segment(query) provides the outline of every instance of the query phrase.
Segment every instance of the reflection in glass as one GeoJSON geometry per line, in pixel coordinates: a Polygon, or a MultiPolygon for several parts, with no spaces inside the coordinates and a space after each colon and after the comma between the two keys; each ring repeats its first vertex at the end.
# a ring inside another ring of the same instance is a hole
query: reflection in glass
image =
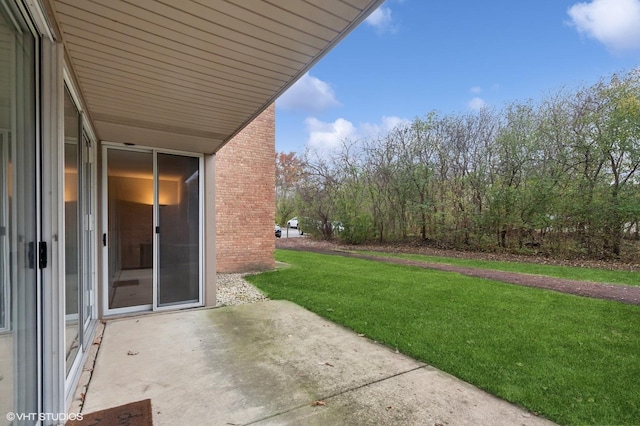
{"type": "Polygon", "coordinates": [[[108,301],[110,309],[138,306],[152,305],[153,299],[153,153],[143,152],[107,149],[108,198],[108,220],[109,288],[108,301]]]}
{"type": "Polygon", "coordinates": [[[158,307],[199,301],[200,266],[199,183],[199,158],[165,154],[158,154],[157,158],[158,180],[159,242],[158,307]]]}
{"type": "Polygon", "coordinates": [[[65,331],[66,369],[68,375],[79,349],[79,302],[80,273],[82,273],[80,265],[80,244],[78,231],[80,218],[79,209],[80,202],[79,195],[79,179],[78,175],[80,154],[79,149],[79,138],[80,116],[69,93],[65,90],[65,120],[64,131],[65,135],[64,154],[64,170],[65,242],[65,311],[66,326],[65,331]]]}
{"type": "Polygon", "coordinates": [[[0,426],[12,424],[4,417],[7,412],[29,413],[38,411],[37,314],[37,297],[36,170],[35,59],[37,55],[37,46],[33,37],[13,2],[0,2],[0,252],[0,426]]]}

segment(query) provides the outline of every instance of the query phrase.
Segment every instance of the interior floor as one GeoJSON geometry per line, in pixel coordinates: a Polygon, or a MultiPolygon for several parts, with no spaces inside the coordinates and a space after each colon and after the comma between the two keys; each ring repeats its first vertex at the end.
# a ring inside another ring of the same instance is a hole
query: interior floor
{"type": "Polygon", "coordinates": [[[152,304],[153,300],[153,269],[132,269],[130,270],[122,270],[118,272],[109,289],[109,307],[112,309],[152,304]]]}

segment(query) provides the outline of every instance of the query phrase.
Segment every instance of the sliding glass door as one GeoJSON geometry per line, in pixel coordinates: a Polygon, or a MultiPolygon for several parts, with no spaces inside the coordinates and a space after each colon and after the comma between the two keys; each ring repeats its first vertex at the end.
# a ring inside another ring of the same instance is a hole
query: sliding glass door
{"type": "Polygon", "coordinates": [[[10,302],[9,279],[9,256],[10,248],[8,231],[9,209],[9,194],[10,190],[9,177],[9,133],[6,129],[0,132],[0,181],[2,184],[0,187],[0,333],[9,331],[10,302]]]}
{"type": "Polygon", "coordinates": [[[38,205],[39,171],[37,157],[36,63],[38,56],[38,44],[29,27],[22,17],[14,2],[0,1],[0,425],[32,424],[36,421],[13,421],[4,413],[26,413],[37,412],[39,405],[38,312],[40,308],[38,299],[39,273],[39,228],[38,205]]]}
{"type": "Polygon", "coordinates": [[[65,90],[65,116],[64,171],[65,287],[65,339],[66,351],[65,355],[67,376],[76,371],[82,353],[88,346],[89,325],[95,317],[93,310],[94,302],[95,269],[94,260],[95,235],[94,194],[93,152],[91,140],[84,131],[82,117],[69,91],[65,90]]]}
{"type": "Polygon", "coordinates": [[[127,312],[130,308],[151,309],[153,301],[153,271],[154,207],[153,152],[106,149],[107,193],[107,206],[108,231],[103,237],[103,243],[107,245],[108,261],[107,293],[105,301],[109,310],[127,312]]]}
{"type": "Polygon", "coordinates": [[[157,153],[158,187],[158,226],[157,230],[158,246],[158,280],[156,304],[159,307],[168,307],[176,304],[197,303],[200,299],[200,195],[199,158],[157,153]]]}
{"type": "Polygon", "coordinates": [[[65,111],[64,178],[65,256],[65,346],[66,371],[68,375],[79,352],[80,340],[80,330],[79,307],[82,302],[81,279],[81,266],[80,259],[81,251],[79,233],[81,214],[80,210],[81,200],[79,192],[79,174],[81,155],[79,136],[81,127],[80,115],[69,93],[65,90],[65,111]]]}
{"type": "Polygon", "coordinates": [[[147,150],[108,146],[104,148],[104,156],[107,186],[105,203],[108,232],[102,236],[105,247],[105,259],[108,264],[105,294],[105,313],[110,314],[201,305],[202,300],[201,291],[201,212],[200,157],[163,153],[147,150]]]}

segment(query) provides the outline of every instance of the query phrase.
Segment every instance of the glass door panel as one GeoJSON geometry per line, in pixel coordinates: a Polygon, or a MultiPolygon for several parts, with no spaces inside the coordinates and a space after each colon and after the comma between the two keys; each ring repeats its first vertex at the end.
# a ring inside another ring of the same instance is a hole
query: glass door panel
{"type": "Polygon", "coordinates": [[[91,323],[93,302],[94,272],[93,203],[94,197],[91,144],[82,127],[83,123],[82,117],[69,91],[65,89],[64,142],[64,180],[65,290],[65,353],[67,378],[78,372],[80,355],[88,344],[85,332],[91,323]]]}
{"type": "Polygon", "coordinates": [[[153,303],[153,208],[154,204],[153,153],[114,149],[106,149],[108,198],[107,202],[108,236],[108,289],[107,296],[108,310],[145,306],[150,309],[153,303]]]}
{"type": "Polygon", "coordinates": [[[23,413],[38,412],[38,344],[37,333],[38,303],[37,209],[36,116],[36,60],[38,49],[36,41],[13,2],[0,1],[0,178],[0,320],[0,425],[27,424],[35,422],[11,422],[5,418],[4,413],[12,412],[23,413]]]}
{"type": "Polygon", "coordinates": [[[181,304],[198,303],[200,299],[200,195],[199,158],[159,153],[157,153],[158,229],[158,273],[157,306],[163,307],[181,304]]]}
{"type": "Polygon", "coordinates": [[[65,90],[65,115],[64,130],[65,134],[64,153],[64,206],[65,228],[65,337],[66,371],[68,375],[78,353],[80,344],[80,329],[79,308],[82,294],[80,283],[81,270],[80,257],[81,251],[79,234],[80,208],[81,199],[79,189],[79,167],[80,157],[79,142],[80,116],[69,93],[65,90]]]}

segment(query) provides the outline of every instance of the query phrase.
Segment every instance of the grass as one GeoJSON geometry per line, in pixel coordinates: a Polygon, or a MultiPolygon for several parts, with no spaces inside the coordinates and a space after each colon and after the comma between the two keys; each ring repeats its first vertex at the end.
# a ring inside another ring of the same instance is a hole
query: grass
{"type": "Polygon", "coordinates": [[[501,397],[562,424],[640,424],[640,307],[613,302],[579,297],[443,272],[343,257],[282,250],[276,250],[277,260],[289,263],[292,267],[246,278],[274,299],[290,300],[318,314],[447,372],[501,397]]]}
{"type": "Polygon", "coordinates": [[[636,286],[640,286],[640,273],[632,271],[609,270],[569,266],[563,266],[505,261],[499,261],[453,258],[412,254],[388,253],[365,251],[355,251],[358,253],[386,257],[393,257],[428,262],[485,269],[532,274],[568,279],[613,284],[636,286]]]}

